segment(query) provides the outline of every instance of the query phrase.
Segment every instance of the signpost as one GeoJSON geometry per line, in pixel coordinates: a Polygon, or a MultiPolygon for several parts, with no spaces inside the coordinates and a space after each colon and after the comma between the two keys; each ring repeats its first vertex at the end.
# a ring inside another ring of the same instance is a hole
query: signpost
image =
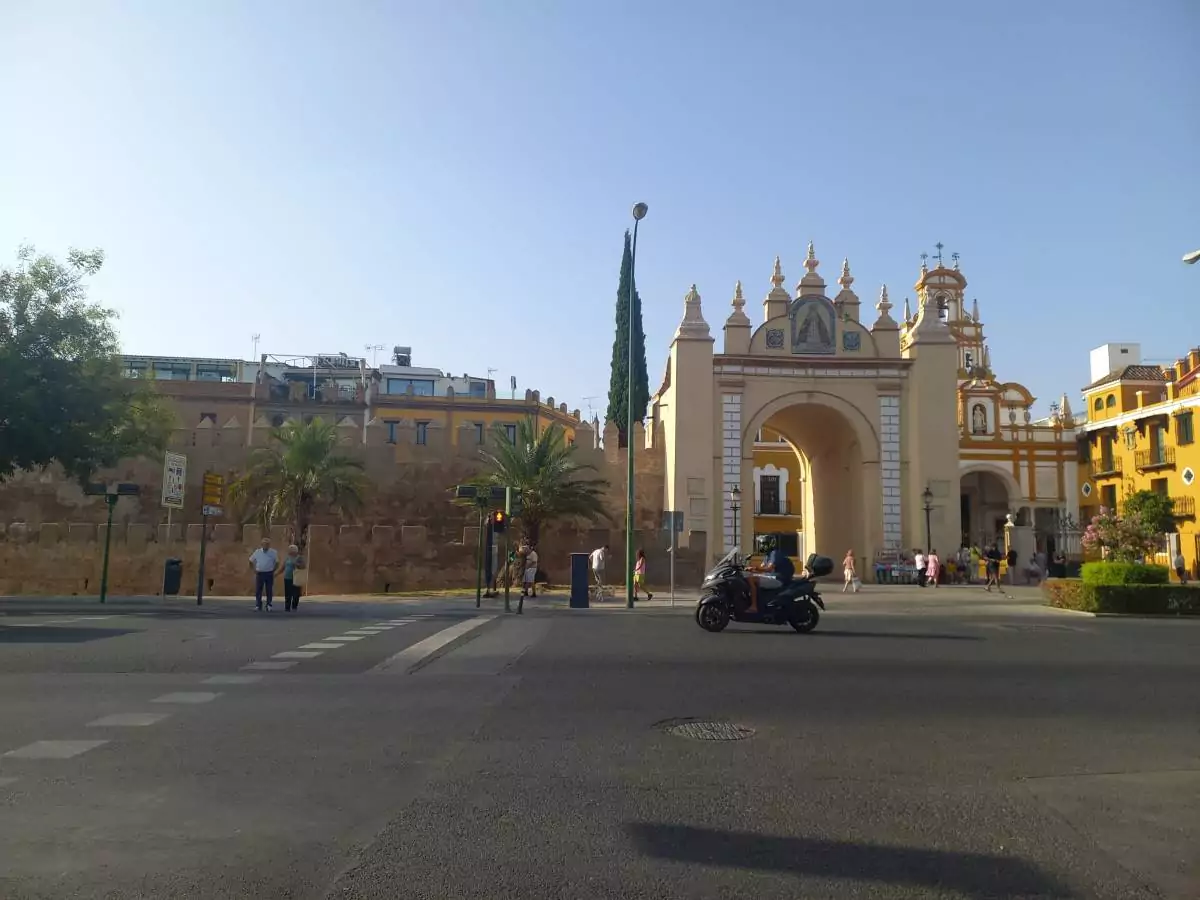
{"type": "Polygon", "coordinates": [[[140,487],[134,483],[90,483],[86,486],[85,494],[92,495],[105,496],[107,508],[107,519],[99,602],[105,603],[107,595],[111,532],[114,509],[120,496],[138,496],[140,487]]]}
{"type": "MultiPolygon", "coordinates": [[[[486,488],[474,485],[457,485],[455,489],[456,499],[473,501],[479,512],[479,526],[477,540],[477,565],[476,608],[481,606],[483,579],[483,535],[487,517],[484,512],[492,505],[504,501],[506,518],[511,509],[511,488],[491,486],[486,488]]],[[[505,591],[505,599],[506,611],[510,611],[508,594],[509,588],[506,578],[505,591]]],[[[506,527],[506,549],[507,551],[508,531],[506,527]]]]}
{"type": "Polygon", "coordinates": [[[210,516],[219,517],[223,515],[225,481],[224,476],[207,470],[203,477],[202,500],[202,529],[199,558],[197,593],[197,605],[202,605],[204,589],[206,547],[208,538],[208,520],[210,516]]]}
{"type": "MultiPolygon", "coordinates": [[[[166,452],[164,462],[162,484],[161,505],[167,509],[167,530],[166,543],[169,551],[172,535],[172,514],[174,509],[182,509],[184,505],[186,479],[187,457],[182,454],[166,452]]],[[[166,597],[166,573],[164,567],[163,597],[166,597]]]]}

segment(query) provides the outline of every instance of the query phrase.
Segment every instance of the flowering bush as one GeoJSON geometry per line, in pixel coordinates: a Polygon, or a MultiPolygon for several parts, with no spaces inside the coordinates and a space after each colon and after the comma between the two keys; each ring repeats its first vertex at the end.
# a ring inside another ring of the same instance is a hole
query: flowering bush
{"type": "Polygon", "coordinates": [[[1107,559],[1120,562],[1133,562],[1153,556],[1158,547],[1158,532],[1157,523],[1150,521],[1137,509],[1124,516],[1120,516],[1113,510],[1102,507],[1083,533],[1082,542],[1085,551],[1103,554],[1107,559]]]}

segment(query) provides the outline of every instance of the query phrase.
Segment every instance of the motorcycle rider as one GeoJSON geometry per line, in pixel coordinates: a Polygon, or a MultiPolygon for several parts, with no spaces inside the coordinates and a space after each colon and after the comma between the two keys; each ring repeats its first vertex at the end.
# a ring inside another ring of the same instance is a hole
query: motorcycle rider
{"type": "MultiPolygon", "coordinates": [[[[748,567],[747,572],[751,590],[751,611],[758,611],[758,592],[760,588],[771,591],[776,591],[791,581],[795,573],[795,568],[789,557],[779,549],[775,537],[768,536],[762,540],[761,546],[768,552],[760,565],[748,567]]],[[[779,601],[773,600],[768,605],[774,605],[779,601]]]]}

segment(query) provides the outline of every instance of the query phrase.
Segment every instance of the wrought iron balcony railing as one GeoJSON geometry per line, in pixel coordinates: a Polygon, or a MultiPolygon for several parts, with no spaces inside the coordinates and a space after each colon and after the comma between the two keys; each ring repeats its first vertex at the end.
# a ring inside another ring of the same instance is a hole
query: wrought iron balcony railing
{"type": "Polygon", "coordinates": [[[1119,475],[1123,473],[1123,465],[1120,457],[1113,457],[1108,459],[1093,459],[1089,465],[1091,476],[1097,478],[1119,475]]]}
{"type": "Polygon", "coordinates": [[[1170,446],[1159,446],[1161,447],[1135,451],[1135,467],[1140,471],[1151,469],[1175,466],[1175,448],[1170,446]]]}

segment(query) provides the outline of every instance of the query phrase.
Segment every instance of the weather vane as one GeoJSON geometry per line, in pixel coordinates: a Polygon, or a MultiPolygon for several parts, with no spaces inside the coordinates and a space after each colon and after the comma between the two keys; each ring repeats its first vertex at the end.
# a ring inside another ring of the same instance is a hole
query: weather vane
{"type": "Polygon", "coordinates": [[[960,258],[960,254],[956,252],[951,254],[951,258],[956,269],[958,268],[960,258]]]}
{"type": "Polygon", "coordinates": [[[928,259],[928,254],[923,252],[919,255],[922,261],[922,265],[925,265],[928,259]]]}

